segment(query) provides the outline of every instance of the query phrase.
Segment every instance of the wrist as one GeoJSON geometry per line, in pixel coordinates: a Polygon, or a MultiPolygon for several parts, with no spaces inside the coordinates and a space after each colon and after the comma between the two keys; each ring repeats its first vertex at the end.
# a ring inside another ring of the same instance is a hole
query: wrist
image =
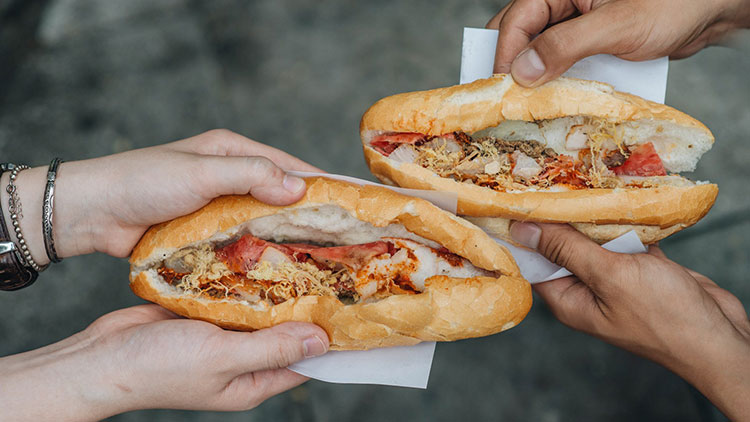
{"type": "MultiPolygon", "coordinates": [[[[49,263],[44,244],[42,229],[42,208],[44,189],[44,184],[46,180],[46,170],[40,166],[18,172],[15,181],[17,199],[16,207],[20,209],[16,220],[19,225],[21,233],[31,256],[38,265],[43,266],[49,263]]],[[[0,198],[5,219],[9,234],[14,242],[19,246],[19,240],[13,228],[10,216],[9,195],[6,190],[9,184],[10,172],[6,172],[0,180],[0,198]]]]}
{"type": "Polygon", "coordinates": [[[702,344],[695,348],[692,359],[682,362],[673,370],[701,392],[731,420],[739,419],[743,415],[750,414],[750,404],[746,399],[750,391],[750,343],[747,338],[736,332],[726,336],[716,336],[711,339],[706,339],[702,344]]]}
{"type": "MultiPolygon", "coordinates": [[[[89,205],[85,198],[76,198],[75,174],[65,175],[74,163],[65,163],[60,166],[55,184],[55,193],[52,220],[53,236],[58,257],[64,258],[89,253],[94,250],[90,232],[90,220],[84,211],[89,205]]],[[[47,166],[40,166],[19,172],[15,182],[17,192],[22,211],[22,215],[18,220],[21,233],[32,257],[41,266],[48,264],[49,260],[46,252],[42,227],[42,209],[47,178],[47,166]]],[[[10,175],[7,171],[0,180],[0,199],[4,215],[12,240],[18,244],[18,240],[14,231],[12,230],[6,189],[10,175]]]]}

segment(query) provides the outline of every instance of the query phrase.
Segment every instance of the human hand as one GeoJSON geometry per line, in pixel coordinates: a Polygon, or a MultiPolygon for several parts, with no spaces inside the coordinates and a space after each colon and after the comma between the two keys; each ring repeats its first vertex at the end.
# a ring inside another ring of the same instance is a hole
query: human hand
{"type": "Polygon", "coordinates": [[[731,418],[750,414],[750,403],[746,399],[750,391],[750,324],[747,313],[738,299],[706,277],[670,261],[657,247],[652,246],[647,254],[626,255],[607,251],[568,225],[513,223],[510,230],[515,241],[538,251],[550,260],[570,270],[575,275],[533,286],[558,319],[567,325],[659,363],[691,382],[731,418]]]}
{"type": "Polygon", "coordinates": [[[183,319],[156,305],[142,305],[113,312],[102,317],[81,333],[55,344],[33,351],[0,359],[0,406],[4,420],[97,420],[135,409],[162,408],[229,411],[251,409],[268,398],[303,383],[307,378],[289,370],[285,367],[304,358],[326,353],[329,341],[324,331],[315,325],[303,323],[287,323],[250,333],[227,331],[205,322],[183,319]]]}
{"type": "MultiPolygon", "coordinates": [[[[250,193],[261,201],[276,205],[286,205],[297,201],[303,196],[305,188],[303,180],[286,174],[284,170],[321,171],[316,168],[288,154],[226,130],[213,130],[185,140],[83,161],[66,162],[61,165],[56,183],[54,209],[54,236],[58,255],[66,257],[99,251],[118,257],[126,257],[149,226],[191,213],[221,195],[250,193]]],[[[19,173],[17,184],[25,216],[21,223],[21,228],[35,260],[42,265],[48,262],[43,243],[41,228],[41,205],[47,168],[39,167],[19,173]]]]}
{"type": "Polygon", "coordinates": [[[660,57],[683,58],[691,55],[708,45],[717,42],[732,29],[750,26],[750,1],[746,0],[514,0],[488,22],[487,28],[500,29],[495,61],[495,73],[511,73],[518,84],[532,87],[540,85],[561,75],[576,62],[588,56],[603,53],[611,54],[624,59],[636,61],[652,59],[660,57]]]}

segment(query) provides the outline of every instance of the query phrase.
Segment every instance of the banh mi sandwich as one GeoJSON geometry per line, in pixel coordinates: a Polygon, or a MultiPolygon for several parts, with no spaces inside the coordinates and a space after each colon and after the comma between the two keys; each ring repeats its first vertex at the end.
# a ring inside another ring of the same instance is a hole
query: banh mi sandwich
{"type": "Polygon", "coordinates": [[[515,326],[525,317],[532,303],[531,290],[508,251],[474,225],[421,199],[405,196],[377,186],[360,186],[322,178],[309,178],[305,197],[291,206],[270,206],[248,196],[230,196],[218,198],[194,213],[153,227],[143,236],[131,255],[131,289],[139,296],[186,317],[208,321],[229,329],[256,330],[287,321],[303,321],[318,324],[328,333],[333,350],[360,349],[415,344],[421,341],[447,341],[489,335],[515,326]]]}
{"type": "Polygon", "coordinates": [[[383,182],[404,187],[454,192],[459,196],[458,212],[496,236],[508,239],[508,220],[569,223],[601,244],[633,229],[644,243],[652,243],[695,223],[708,212],[718,193],[717,185],[690,181],[678,173],[693,171],[699,158],[712,147],[713,135],[704,125],[687,115],[670,107],[617,91],[607,84],[562,77],[534,89],[517,86],[510,75],[496,75],[470,84],[391,96],[378,101],[363,116],[360,126],[365,158],[373,174],[383,182]]]}

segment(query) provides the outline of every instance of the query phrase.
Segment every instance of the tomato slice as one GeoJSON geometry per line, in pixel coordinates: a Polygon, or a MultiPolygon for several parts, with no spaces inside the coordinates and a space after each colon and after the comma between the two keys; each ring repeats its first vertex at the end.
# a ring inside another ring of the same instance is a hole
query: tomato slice
{"type": "Polygon", "coordinates": [[[425,138],[425,135],[417,133],[407,132],[397,132],[393,133],[387,133],[375,136],[370,143],[371,146],[379,152],[387,157],[397,148],[402,144],[413,144],[425,138]]]}
{"type": "Polygon", "coordinates": [[[653,176],[664,176],[667,174],[665,168],[652,143],[648,142],[640,145],[632,151],[629,157],[621,166],[610,168],[616,175],[636,176],[642,176],[646,177],[653,176]]]}

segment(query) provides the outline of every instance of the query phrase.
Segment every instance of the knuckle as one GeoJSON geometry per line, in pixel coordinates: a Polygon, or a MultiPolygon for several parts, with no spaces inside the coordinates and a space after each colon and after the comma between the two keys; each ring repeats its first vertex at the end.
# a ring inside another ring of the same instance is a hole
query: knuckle
{"type": "Polygon", "coordinates": [[[268,178],[279,178],[283,177],[283,171],[278,167],[268,158],[260,156],[254,156],[245,158],[249,171],[259,176],[264,176],[268,178]]]}
{"type": "Polygon", "coordinates": [[[273,369],[286,367],[298,360],[299,350],[299,346],[294,338],[286,334],[278,334],[274,347],[270,348],[267,357],[266,366],[273,369]]]}
{"type": "Polygon", "coordinates": [[[214,155],[226,155],[226,152],[234,141],[238,135],[230,130],[220,128],[207,131],[197,137],[201,139],[197,146],[196,152],[203,154],[214,155]]]}
{"type": "Polygon", "coordinates": [[[224,140],[230,139],[238,135],[234,132],[224,128],[215,128],[217,129],[212,129],[208,131],[203,134],[205,136],[219,141],[224,140]]]}
{"type": "Polygon", "coordinates": [[[265,382],[263,377],[260,377],[255,374],[251,374],[253,378],[251,382],[252,387],[250,388],[251,393],[246,397],[241,404],[241,409],[237,410],[249,410],[255,408],[264,402],[267,397],[269,387],[267,382],[265,382]]]}
{"type": "Polygon", "coordinates": [[[221,401],[223,405],[219,407],[221,410],[234,411],[242,411],[254,408],[261,404],[267,397],[267,393],[269,389],[268,380],[260,373],[255,373],[251,372],[242,375],[232,380],[222,393],[221,401]]]}
{"type": "Polygon", "coordinates": [[[543,50],[545,57],[557,56],[561,52],[570,51],[571,46],[575,43],[575,39],[572,39],[568,31],[559,26],[555,25],[544,31],[535,41],[538,50],[543,50]]]}
{"type": "Polygon", "coordinates": [[[607,261],[607,265],[610,270],[609,272],[614,275],[626,274],[636,272],[640,274],[643,270],[643,263],[636,257],[631,255],[611,253],[607,261]]]}
{"type": "Polygon", "coordinates": [[[563,231],[555,231],[550,233],[546,234],[546,239],[541,248],[541,253],[553,262],[566,268],[576,253],[577,249],[574,246],[574,242],[569,236],[565,236],[563,231]]]}
{"type": "Polygon", "coordinates": [[[261,156],[252,156],[245,158],[247,164],[252,170],[262,172],[268,172],[272,170],[275,166],[268,158],[261,156]]]}
{"type": "Polygon", "coordinates": [[[197,183],[203,184],[215,180],[218,171],[222,167],[216,164],[216,157],[212,156],[195,156],[191,158],[190,168],[194,171],[188,173],[193,175],[193,180],[197,183]]]}
{"type": "Polygon", "coordinates": [[[556,306],[558,307],[551,307],[550,309],[552,313],[555,317],[557,319],[563,324],[574,329],[577,328],[575,319],[573,315],[569,309],[562,307],[556,306]]]}

